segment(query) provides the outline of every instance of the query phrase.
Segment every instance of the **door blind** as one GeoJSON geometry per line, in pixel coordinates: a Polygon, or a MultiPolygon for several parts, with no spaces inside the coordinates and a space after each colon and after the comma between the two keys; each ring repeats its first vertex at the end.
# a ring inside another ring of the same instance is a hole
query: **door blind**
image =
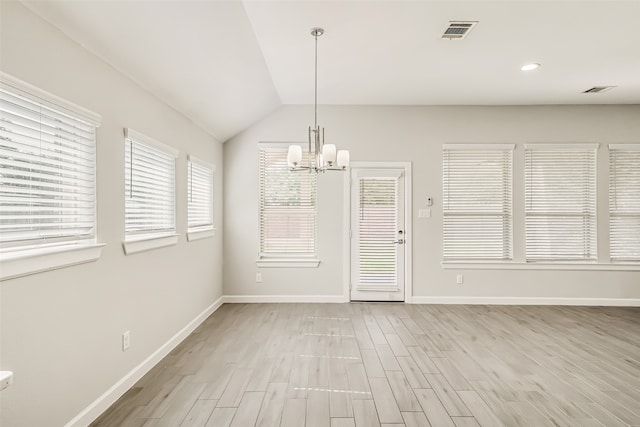
{"type": "Polygon", "coordinates": [[[125,144],[125,240],[175,233],[175,159],[177,155],[175,150],[134,131],[128,128],[125,144]]]}
{"type": "Polygon", "coordinates": [[[507,144],[472,145],[466,144],[446,144],[443,149],[443,260],[512,260],[512,169],[513,145],[507,144]]]}
{"type": "MultiPolygon", "coordinates": [[[[260,256],[284,256],[314,255],[316,251],[316,198],[317,174],[305,171],[290,172],[287,162],[287,150],[276,148],[261,148],[260,153],[260,256]]],[[[306,164],[309,160],[309,152],[303,154],[302,164],[306,164]]]]}
{"type": "Polygon", "coordinates": [[[595,261],[597,257],[596,232],[596,156],[597,144],[552,145],[551,144],[525,145],[525,205],[526,227],[526,261],[595,261]]]}
{"type": "Polygon", "coordinates": [[[609,156],[610,174],[609,187],[610,243],[610,257],[612,261],[640,261],[640,144],[616,144],[610,146],[609,156]]]}
{"type": "Polygon", "coordinates": [[[397,276],[396,265],[398,245],[393,243],[398,237],[397,199],[398,191],[398,179],[394,177],[359,177],[359,284],[397,284],[397,276]]]}
{"type": "Polygon", "coordinates": [[[195,158],[190,156],[188,166],[188,231],[195,231],[205,230],[213,228],[213,179],[214,170],[212,165],[209,165],[195,158]]]}
{"type": "Polygon", "coordinates": [[[0,86],[0,239],[3,247],[10,247],[91,239],[95,238],[96,215],[95,208],[95,198],[96,128],[99,124],[99,116],[89,117],[85,109],[78,113],[63,100],[55,99],[67,105],[62,106],[41,98],[41,90],[23,84],[29,91],[4,82],[0,86]]]}

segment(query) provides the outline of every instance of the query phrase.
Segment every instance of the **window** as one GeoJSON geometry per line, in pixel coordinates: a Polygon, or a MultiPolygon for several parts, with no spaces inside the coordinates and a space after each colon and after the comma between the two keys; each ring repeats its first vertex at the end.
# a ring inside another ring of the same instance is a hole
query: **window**
{"type": "Polygon", "coordinates": [[[398,244],[389,244],[404,236],[397,233],[405,227],[399,226],[398,209],[398,204],[403,202],[399,200],[398,183],[401,172],[389,171],[375,171],[376,176],[362,176],[367,174],[363,171],[358,174],[359,186],[357,220],[358,236],[358,249],[357,266],[360,284],[387,285],[397,286],[398,282],[397,264],[398,260],[398,244]]]}
{"type": "Polygon", "coordinates": [[[175,243],[177,241],[175,221],[175,160],[178,154],[176,150],[155,140],[130,129],[126,129],[125,150],[125,250],[127,254],[175,243]],[[145,241],[153,239],[164,239],[151,247],[146,244],[127,246],[127,242],[145,241]]]}
{"type": "Polygon", "coordinates": [[[96,195],[95,191],[96,129],[100,121],[99,116],[3,74],[0,89],[2,94],[0,104],[0,240],[2,248],[15,249],[73,242],[95,242],[96,232],[96,195]]]}
{"type": "MultiPolygon", "coordinates": [[[[287,148],[276,148],[266,147],[260,149],[260,164],[259,168],[260,182],[260,260],[279,259],[287,259],[292,262],[299,261],[298,265],[303,267],[303,261],[315,258],[316,252],[316,174],[307,172],[290,172],[287,163],[287,148]]],[[[307,162],[309,153],[303,153],[303,162],[307,162]]],[[[318,266],[317,260],[307,266],[318,266]]]]}
{"type": "Polygon", "coordinates": [[[188,168],[188,239],[193,240],[196,236],[205,237],[210,236],[214,228],[213,215],[213,184],[214,166],[189,155],[188,168]]]}
{"type": "Polygon", "coordinates": [[[596,232],[596,156],[597,144],[570,144],[566,145],[544,144],[526,144],[525,149],[525,189],[526,261],[595,261],[597,257],[596,232]]]}
{"type": "Polygon", "coordinates": [[[443,261],[464,260],[512,260],[512,161],[514,145],[506,144],[444,144],[443,150],[443,261]]]}
{"type": "Polygon", "coordinates": [[[609,181],[610,249],[610,257],[612,262],[629,261],[640,261],[640,144],[611,144],[609,148],[609,157],[610,177],[609,181]]]}

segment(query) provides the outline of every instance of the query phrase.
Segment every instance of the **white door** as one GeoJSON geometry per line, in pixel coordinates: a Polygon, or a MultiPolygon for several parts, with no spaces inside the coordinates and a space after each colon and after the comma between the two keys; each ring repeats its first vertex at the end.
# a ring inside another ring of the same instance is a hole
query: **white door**
{"type": "Polygon", "coordinates": [[[405,168],[351,168],[351,257],[351,282],[351,300],[372,301],[405,301],[405,246],[406,242],[405,215],[405,168]]]}

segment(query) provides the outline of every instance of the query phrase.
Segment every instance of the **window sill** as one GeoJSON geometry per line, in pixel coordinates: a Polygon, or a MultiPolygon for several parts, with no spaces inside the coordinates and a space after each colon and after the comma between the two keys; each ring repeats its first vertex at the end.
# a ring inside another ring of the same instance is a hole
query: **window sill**
{"type": "Polygon", "coordinates": [[[581,270],[590,271],[640,271],[640,264],[626,263],[613,263],[609,264],[587,263],[562,263],[538,262],[534,263],[512,262],[441,262],[442,269],[478,269],[483,270],[487,269],[520,270],[572,270],[577,271],[581,270]]]}
{"type": "Polygon", "coordinates": [[[106,244],[86,243],[71,243],[73,244],[54,245],[54,246],[17,250],[0,254],[0,262],[2,266],[0,270],[0,281],[6,280],[52,270],[95,261],[101,256],[102,249],[106,244]]]}
{"type": "Polygon", "coordinates": [[[122,244],[125,255],[129,255],[137,253],[177,244],[178,238],[178,234],[171,234],[154,237],[145,237],[123,242],[122,244]]]}
{"type": "Polygon", "coordinates": [[[207,229],[188,231],[187,234],[187,241],[191,242],[192,241],[213,237],[215,234],[215,228],[209,228],[211,229],[207,229]]]}
{"type": "Polygon", "coordinates": [[[258,267],[263,268],[316,268],[320,265],[320,260],[316,258],[305,258],[301,259],[291,258],[261,258],[256,261],[258,267]]]}

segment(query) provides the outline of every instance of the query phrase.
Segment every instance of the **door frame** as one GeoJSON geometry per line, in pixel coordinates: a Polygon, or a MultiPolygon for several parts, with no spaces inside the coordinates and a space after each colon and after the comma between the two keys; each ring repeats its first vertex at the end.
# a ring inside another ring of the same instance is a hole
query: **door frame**
{"type": "Polygon", "coordinates": [[[404,198],[405,204],[404,209],[405,235],[404,274],[405,280],[404,299],[404,303],[412,303],[412,241],[413,237],[412,230],[412,162],[368,162],[360,161],[351,163],[344,177],[343,204],[344,208],[343,217],[343,294],[345,302],[351,302],[351,296],[350,290],[351,280],[351,185],[353,177],[352,169],[404,169],[404,198]]]}

